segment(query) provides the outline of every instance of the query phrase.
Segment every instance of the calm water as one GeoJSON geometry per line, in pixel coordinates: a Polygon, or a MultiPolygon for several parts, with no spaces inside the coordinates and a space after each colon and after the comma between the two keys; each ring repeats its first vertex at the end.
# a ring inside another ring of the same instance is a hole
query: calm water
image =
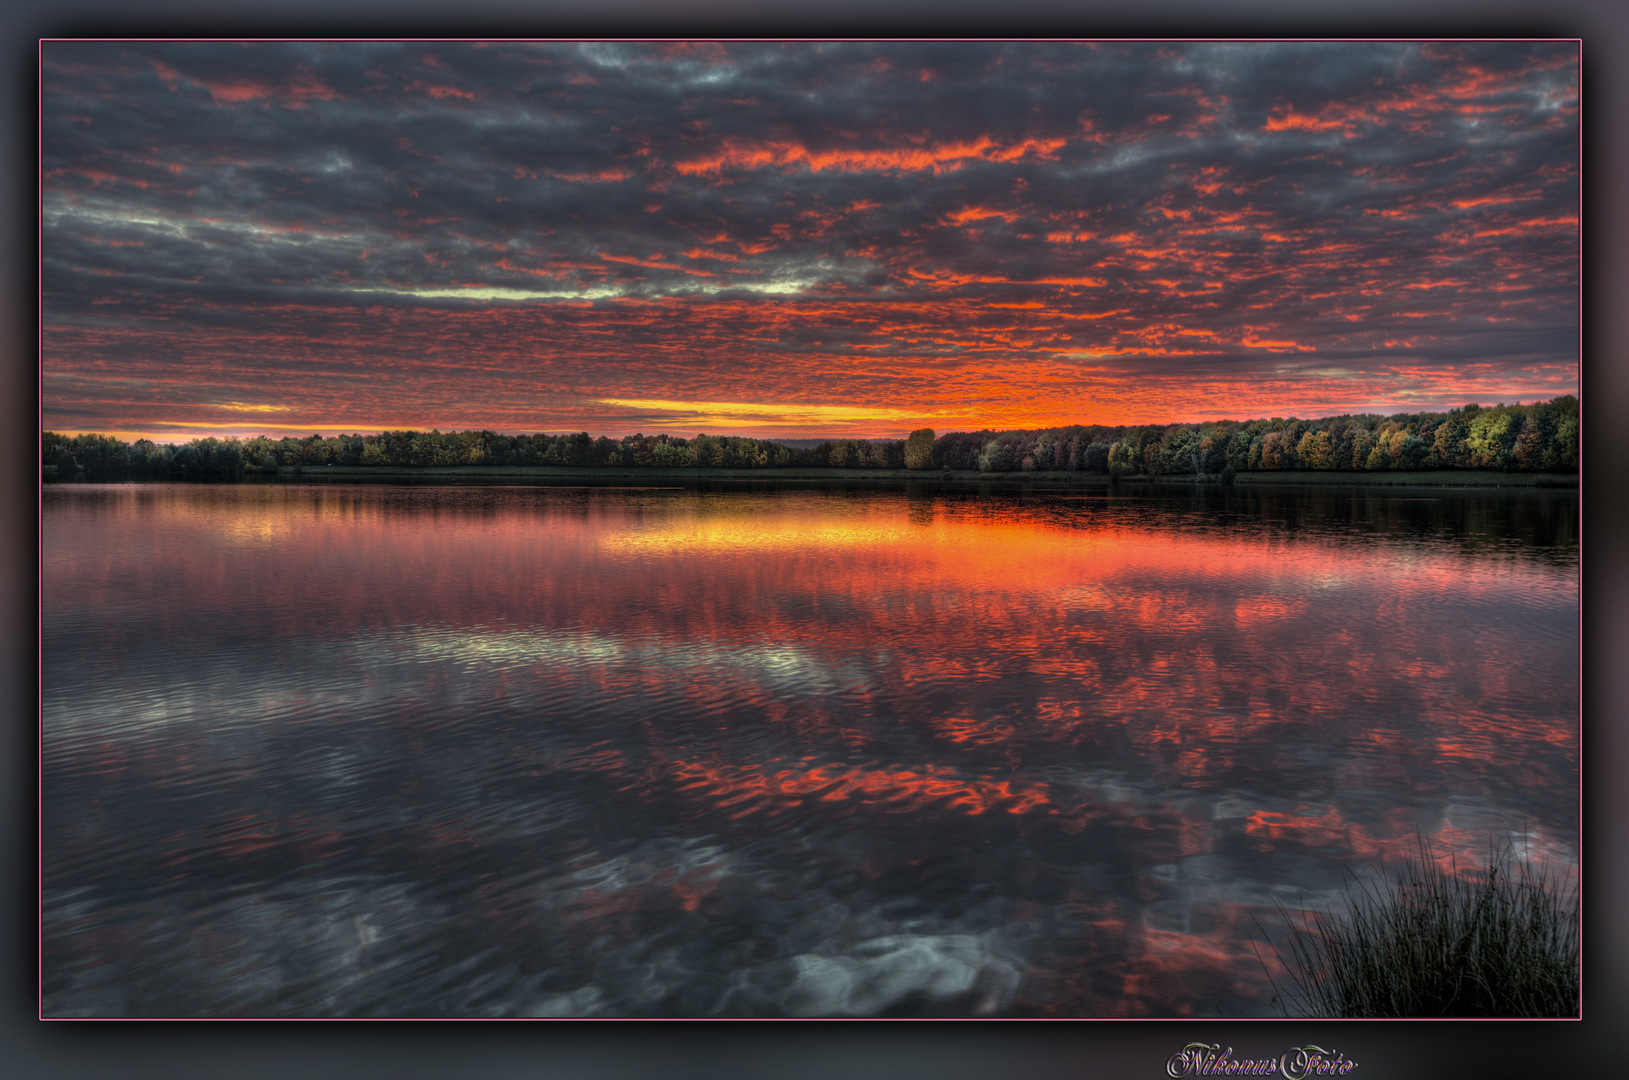
{"type": "Polygon", "coordinates": [[[645,488],[61,485],[45,489],[43,513],[43,1002],[47,1015],[735,1016],[1276,1014],[1253,942],[1278,905],[1328,904],[1344,873],[1398,860],[1420,829],[1444,858],[1475,859],[1508,832],[1554,867],[1577,861],[1577,495],[1314,489],[1031,494],[645,488]]]}

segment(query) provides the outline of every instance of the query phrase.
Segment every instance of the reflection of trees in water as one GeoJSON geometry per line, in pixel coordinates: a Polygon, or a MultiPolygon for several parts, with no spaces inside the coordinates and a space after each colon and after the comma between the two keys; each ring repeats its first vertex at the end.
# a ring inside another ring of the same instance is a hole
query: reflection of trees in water
{"type": "Polygon", "coordinates": [[[1515,557],[1553,565],[1573,566],[1577,557],[1579,504],[1577,491],[1537,489],[1449,490],[1403,494],[1397,489],[1308,485],[1185,485],[1058,492],[1039,489],[1015,493],[993,489],[975,494],[946,493],[939,496],[940,509],[964,517],[1013,515],[1069,530],[1133,526],[1157,531],[1210,532],[1236,537],[1296,535],[1340,545],[1422,541],[1470,556],[1515,557]]]}
{"type": "Polygon", "coordinates": [[[1464,554],[1510,556],[1519,548],[1524,556],[1546,562],[1569,563],[1576,559],[1578,502],[1577,492],[1536,490],[1484,492],[1452,491],[1427,495],[1400,495],[1368,489],[1275,491],[1247,488],[1225,493],[1219,510],[1256,519],[1265,527],[1340,535],[1343,539],[1422,540],[1451,544],[1464,554]]]}

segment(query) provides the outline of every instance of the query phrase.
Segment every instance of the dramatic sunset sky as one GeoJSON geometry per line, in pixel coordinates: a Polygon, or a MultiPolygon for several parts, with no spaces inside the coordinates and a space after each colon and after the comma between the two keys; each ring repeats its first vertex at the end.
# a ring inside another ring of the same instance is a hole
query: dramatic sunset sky
{"type": "Polygon", "coordinates": [[[42,45],[42,410],[46,429],[173,441],[208,435],[368,432],[392,428],[897,437],[924,425],[940,431],[1417,410],[1549,398],[1578,390],[1579,260],[1578,43],[126,43],[51,41],[42,45]]]}

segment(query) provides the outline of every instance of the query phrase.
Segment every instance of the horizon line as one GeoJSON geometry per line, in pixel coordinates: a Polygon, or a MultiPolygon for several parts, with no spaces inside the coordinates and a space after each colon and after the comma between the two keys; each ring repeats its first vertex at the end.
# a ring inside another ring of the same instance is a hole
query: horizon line
{"type": "MultiPolygon", "coordinates": [[[[323,438],[379,436],[391,432],[456,434],[481,431],[507,438],[543,435],[557,437],[581,434],[618,441],[631,437],[680,439],[711,438],[742,438],[771,443],[876,442],[905,441],[911,432],[897,434],[791,433],[754,433],[750,431],[699,432],[689,436],[666,430],[595,434],[585,428],[535,429],[448,426],[408,427],[388,425],[292,424],[269,425],[281,432],[261,429],[229,431],[230,426],[178,421],[163,424],[169,428],[208,428],[195,434],[135,428],[52,428],[41,426],[39,434],[73,438],[95,435],[132,443],[145,440],[161,446],[213,438],[217,440],[245,442],[263,438],[276,442],[291,438],[301,441],[312,435],[323,438]]],[[[1320,421],[1345,417],[1378,417],[1386,420],[1397,416],[1446,415],[1469,408],[1531,407],[1580,396],[1574,391],[1529,401],[1467,402],[1441,409],[1429,408],[1383,412],[1329,412],[1318,415],[1257,416],[1244,418],[1228,417],[1170,421],[1076,422],[1032,426],[931,428],[937,438],[955,434],[1040,432],[1078,428],[1137,428],[1257,423],[1261,421],[1284,422],[1320,421]]]]}

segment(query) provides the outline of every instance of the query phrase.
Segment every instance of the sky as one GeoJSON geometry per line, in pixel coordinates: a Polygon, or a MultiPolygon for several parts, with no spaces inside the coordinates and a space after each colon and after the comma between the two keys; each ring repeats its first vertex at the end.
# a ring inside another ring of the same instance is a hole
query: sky
{"type": "Polygon", "coordinates": [[[1579,380],[1579,52],[1577,42],[57,42],[41,45],[41,410],[44,429],[159,440],[415,429],[896,438],[922,426],[944,431],[1417,411],[1576,394],[1579,380]]]}

